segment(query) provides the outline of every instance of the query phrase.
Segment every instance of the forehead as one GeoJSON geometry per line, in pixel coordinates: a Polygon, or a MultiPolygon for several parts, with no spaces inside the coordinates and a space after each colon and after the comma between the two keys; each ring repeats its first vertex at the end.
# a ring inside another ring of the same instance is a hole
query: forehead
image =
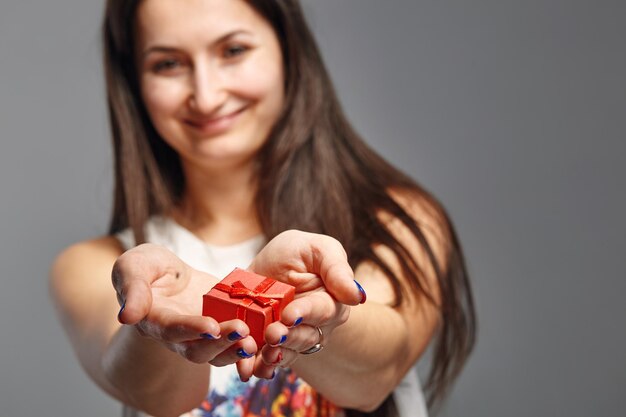
{"type": "Polygon", "coordinates": [[[270,24],[246,2],[242,0],[142,0],[139,5],[136,16],[136,37],[139,44],[145,46],[152,43],[177,44],[204,43],[214,40],[226,33],[241,30],[257,36],[264,36],[274,34],[270,24]]]}

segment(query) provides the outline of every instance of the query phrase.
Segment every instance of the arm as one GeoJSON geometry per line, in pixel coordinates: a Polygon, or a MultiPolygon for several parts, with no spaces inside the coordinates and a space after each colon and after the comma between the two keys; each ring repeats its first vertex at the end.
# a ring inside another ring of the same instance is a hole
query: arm
{"type": "Polygon", "coordinates": [[[115,317],[119,308],[110,284],[110,271],[115,260],[124,250],[114,238],[104,238],[77,244],[68,248],[57,257],[50,270],[50,292],[63,326],[70,340],[73,349],[86,373],[104,390],[115,398],[126,402],[123,394],[107,380],[101,366],[101,358],[111,338],[120,327],[115,317]]]}
{"type": "Polygon", "coordinates": [[[339,405],[364,411],[374,411],[395,388],[411,367],[416,363],[428,344],[436,328],[438,320],[438,311],[425,300],[418,301],[416,297],[397,308],[390,307],[394,295],[381,271],[370,265],[361,265],[355,271],[368,295],[368,300],[364,305],[351,309],[349,318],[344,325],[338,326],[327,340],[325,347],[321,352],[308,356],[301,355],[292,366],[296,373],[327,398],[339,405]]]}
{"type": "MultiPolygon", "coordinates": [[[[394,254],[387,248],[382,246],[375,249],[377,253],[401,279],[407,296],[401,306],[393,308],[394,296],[393,290],[386,276],[379,268],[370,263],[360,264],[356,270],[356,275],[368,294],[367,303],[349,310],[349,319],[342,309],[348,307],[339,305],[324,291],[312,293],[291,303],[283,312],[283,325],[272,325],[266,334],[268,342],[279,340],[281,334],[288,335],[287,342],[279,347],[264,347],[262,351],[262,361],[258,361],[255,373],[260,376],[269,376],[274,366],[289,366],[324,396],[340,406],[368,411],[376,409],[393,390],[423,352],[434,334],[439,320],[438,308],[411,289],[402,275],[394,254]],[[324,331],[324,348],[321,352],[308,356],[297,354],[317,342],[316,325],[324,331]],[[286,327],[298,317],[304,317],[304,325],[291,330],[286,327]],[[283,359],[275,364],[279,352],[283,359]]],[[[425,254],[411,233],[396,219],[385,219],[390,230],[410,251],[413,258],[424,271],[424,282],[437,299],[436,279],[425,254]]],[[[442,260],[446,241],[445,236],[434,220],[429,220],[428,213],[411,204],[408,208],[410,214],[426,223],[425,232],[438,257],[442,260]]],[[[328,292],[335,295],[327,282],[333,274],[320,273],[328,292]]],[[[318,253],[329,259],[330,244],[318,253]]],[[[258,262],[250,267],[259,268],[258,262]]]]}
{"type": "Polygon", "coordinates": [[[253,352],[257,349],[251,337],[234,342],[225,337],[214,340],[202,339],[201,334],[206,333],[215,335],[228,334],[234,330],[245,336],[249,331],[242,321],[225,322],[219,325],[209,318],[200,316],[201,294],[215,283],[217,279],[191,269],[167,250],[151,245],[142,245],[122,255],[122,249],[115,238],[107,237],[71,246],[56,259],[51,271],[51,292],[73,347],[84,369],[101,388],[120,401],[158,416],[177,416],[197,406],[206,395],[209,379],[209,360],[225,364],[239,360],[233,347],[244,346],[253,352]],[[119,318],[124,323],[133,325],[123,326],[118,321],[119,305],[111,280],[112,270],[119,297],[127,302],[119,318]]]}

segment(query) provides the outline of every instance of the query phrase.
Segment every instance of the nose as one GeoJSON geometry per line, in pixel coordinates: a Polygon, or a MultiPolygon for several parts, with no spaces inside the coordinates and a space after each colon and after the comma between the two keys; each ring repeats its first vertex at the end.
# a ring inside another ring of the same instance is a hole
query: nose
{"type": "Polygon", "coordinates": [[[189,99],[189,106],[195,112],[206,115],[211,114],[219,110],[225,102],[228,95],[223,81],[220,76],[219,71],[213,68],[207,63],[202,63],[195,66],[194,69],[189,99]]]}

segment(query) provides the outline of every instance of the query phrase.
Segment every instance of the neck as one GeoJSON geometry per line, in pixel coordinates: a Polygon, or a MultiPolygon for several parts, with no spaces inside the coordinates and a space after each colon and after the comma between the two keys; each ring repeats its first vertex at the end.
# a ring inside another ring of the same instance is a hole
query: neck
{"type": "Polygon", "coordinates": [[[258,221],[255,203],[257,184],[252,167],[248,166],[237,169],[214,171],[201,170],[184,167],[186,185],[183,200],[174,214],[176,221],[206,242],[219,245],[227,245],[243,241],[261,233],[261,229],[258,221]]]}

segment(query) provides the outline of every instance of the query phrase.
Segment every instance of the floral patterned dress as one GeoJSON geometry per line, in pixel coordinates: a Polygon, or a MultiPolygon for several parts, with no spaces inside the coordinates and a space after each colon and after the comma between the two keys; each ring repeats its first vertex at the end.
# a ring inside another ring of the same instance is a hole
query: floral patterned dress
{"type": "Polygon", "coordinates": [[[240,381],[235,366],[229,366],[222,368],[213,368],[211,376],[211,388],[206,398],[199,407],[189,414],[194,417],[344,417],[343,410],[322,397],[314,389],[288,369],[278,369],[273,379],[269,380],[252,378],[246,383],[240,381]]]}

